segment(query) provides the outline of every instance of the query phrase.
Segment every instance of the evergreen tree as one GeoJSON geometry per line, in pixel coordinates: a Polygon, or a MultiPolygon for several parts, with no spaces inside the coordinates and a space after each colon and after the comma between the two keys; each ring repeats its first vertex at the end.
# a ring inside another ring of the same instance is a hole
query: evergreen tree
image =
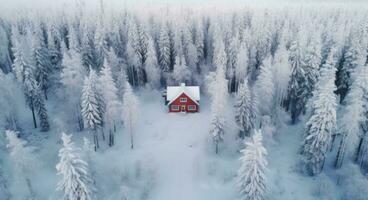
{"type": "Polygon", "coordinates": [[[266,159],[267,151],[264,147],[262,143],[262,134],[260,130],[256,130],[253,136],[250,141],[245,140],[245,149],[241,150],[242,156],[240,159],[241,162],[241,166],[238,172],[237,181],[237,185],[239,189],[240,195],[240,199],[245,200],[262,200],[266,199],[266,192],[267,187],[266,182],[266,175],[267,163],[266,159]]]}
{"type": "Polygon", "coordinates": [[[147,76],[147,82],[150,86],[152,88],[158,88],[160,83],[160,71],[159,71],[157,59],[155,50],[154,45],[152,39],[149,39],[148,44],[147,54],[147,58],[145,64],[145,69],[147,76]]]}
{"type": "Polygon", "coordinates": [[[254,127],[255,120],[256,114],[255,107],[250,91],[247,80],[245,80],[239,87],[236,97],[236,102],[234,106],[236,110],[235,113],[235,120],[240,130],[240,133],[239,135],[242,139],[246,136],[250,137],[250,132],[254,127]]]}
{"type": "Polygon", "coordinates": [[[76,147],[71,140],[71,135],[63,133],[61,138],[63,142],[63,147],[59,150],[59,154],[60,162],[55,166],[58,172],[57,174],[62,176],[62,179],[59,181],[57,189],[58,190],[63,192],[63,199],[68,200],[89,200],[94,199],[93,196],[94,188],[92,184],[92,180],[89,174],[88,165],[82,158],[81,153],[81,149],[76,147]]]}
{"type": "MultiPolygon", "coordinates": [[[[344,109],[344,113],[341,119],[340,124],[341,124],[340,128],[342,136],[338,152],[335,163],[335,167],[340,168],[343,163],[347,148],[349,148],[349,153],[353,153],[352,148],[359,144],[359,138],[365,139],[364,134],[362,128],[368,119],[366,115],[368,112],[368,107],[365,105],[368,99],[368,91],[367,87],[368,83],[368,71],[367,67],[362,64],[356,67],[352,72],[351,76],[353,80],[350,91],[349,91],[345,100],[347,105],[344,109]]],[[[363,153],[359,152],[360,150],[358,149],[358,155],[363,153]]]]}
{"type": "Polygon", "coordinates": [[[36,81],[34,77],[33,71],[31,67],[32,66],[27,66],[24,70],[24,78],[23,87],[26,99],[26,102],[30,109],[31,109],[34,125],[35,128],[37,128],[37,124],[35,112],[36,112],[39,105],[41,101],[40,91],[36,81]]]}
{"type": "Polygon", "coordinates": [[[163,72],[169,72],[170,70],[170,39],[168,33],[167,27],[164,24],[161,29],[157,43],[158,43],[158,60],[160,65],[163,72]]]}
{"type": "Polygon", "coordinates": [[[335,82],[335,73],[336,69],[335,66],[336,62],[334,59],[334,49],[332,49],[325,64],[321,67],[321,76],[316,89],[313,94],[314,98],[311,107],[312,112],[310,117],[306,124],[306,132],[303,143],[302,151],[303,159],[307,173],[311,175],[320,174],[324,166],[326,155],[331,144],[332,135],[336,125],[336,96],[334,92],[336,89],[335,82]]]}
{"type": "Polygon", "coordinates": [[[254,90],[256,95],[258,105],[257,106],[257,110],[258,108],[260,114],[263,115],[270,115],[273,104],[275,89],[273,77],[272,70],[271,58],[270,57],[263,61],[263,62],[260,68],[260,73],[254,86],[256,89],[254,90]]]}
{"type": "Polygon", "coordinates": [[[14,56],[14,60],[12,66],[14,74],[15,72],[16,77],[19,82],[23,82],[24,77],[24,70],[29,64],[28,62],[31,56],[27,54],[27,48],[29,48],[25,43],[24,36],[21,37],[18,31],[18,27],[14,26],[15,27],[12,27],[11,37],[13,46],[12,47],[12,52],[14,56]]]}
{"type": "Polygon", "coordinates": [[[217,154],[219,151],[219,145],[223,140],[225,130],[225,106],[228,93],[227,92],[227,81],[225,78],[225,73],[226,57],[224,47],[220,41],[217,51],[216,49],[216,54],[218,55],[218,59],[216,59],[216,71],[214,76],[214,80],[210,83],[209,90],[212,98],[211,111],[211,119],[210,130],[209,132],[215,144],[215,153],[217,154]]]}
{"type": "Polygon", "coordinates": [[[291,70],[289,60],[289,54],[285,46],[284,41],[282,41],[279,45],[276,51],[272,61],[273,68],[272,69],[274,80],[274,85],[275,89],[274,94],[275,98],[274,99],[274,109],[276,109],[280,106],[282,106],[283,101],[286,99],[287,95],[288,86],[290,79],[291,74],[291,70]]]}
{"type": "Polygon", "coordinates": [[[13,131],[7,130],[5,134],[8,141],[7,148],[11,149],[10,150],[10,159],[14,171],[13,172],[17,189],[14,194],[13,198],[20,199],[36,199],[36,195],[33,188],[31,181],[29,177],[31,173],[32,173],[36,166],[36,161],[32,153],[35,149],[27,145],[27,142],[17,137],[18,133],[13,131]],[[23,191],[26,187],[28,191],[23,191]]]}
{"type": "Polygon", "coordinates": [[[305,81],[304,83],[305,87],[300,97],[305,104],[311,96],[318,79],[319,75],[319,70],[321,63],[322,56],[321,53],[321,44],[320,40],[318,36],[314,36],[311,40],[309,45],[306,48],[303,65],[304,64],[303,68],[305,73],[305,81]]]}
{"type": "Polygon", "coordinates": [[[50,127],[48,120],[48,116],[46,106],[43,99],[39,93],[39,97],[36,100],[37,110],[38,108],[37,112],[40,122],[40,130],[43,132],[49,131],[50,127]]]}
{"type": "Polygon", "coordinates": [[[354,34],[350,34],[350,43],[346,51],[343,56],[343,62],[337,73],[337,85],[338,89],[337,92],[340,96],[340,102],[344,102],[343,101],[348,91],[353,80],[352,80],[350,76],[354,69],[366,61],[366,51],[360,42],[359,38],[354,34]]]}
{"type": "Polygon", "coordinates": [[[103,123],[104,106],[99,92],[97,86],[97,76],[94,70],[91,69],[89,76],[85,78],[82,92],[81,103],[81,110],[85,127],[89,128],[93,132],[93,136],[95,148],[95,152],[99,147],[98,137],[97,133],[98,129],[102,127],[103,123]]]}
{"type": "Polygon", "coordinates": [[[38,83],[40,87],[40,90],[43,91],[44,96],[47,101],[47,90],[49,87],[49,78],[51,70],[51,66],[49,50],[48,50],[45,38],[44,39],[43,33],[41,28],[38,28],[32,38],[33,39],[32,44],[32,48],[33,56],[35,63],[35,76],[38,83]]]}
{"type": "Polygon", "coordinates": [[[303,55],[301,43],[300,41],[295,41],[291,43],[290,50],[289,58],[291,67],[291,78],[289,83],[288,90],[287,108],[291,115],[292,123],[295,124],[299,116],[303,111],[306,103],[301,97],[302,94],[305,87],[304,85],[306,80],[306,73],[303,67],[304,66],[303,59],[303,55]]]}
{"type": "Polygon", "coordinates": [[[237,55],[237,61],[235,67],[235,91],[238,91],[238,88],[241,83],[243,83],[246,78],[248,71],[248,54],[249,54],[247,46],[246,47],[245,43],[240,44],[240,48],[237,55]]]}
{"type": "Polygon", "coordinates": [[[189,83],[192,76],[191,72],[188,66],[186,65],[185,60],[183,57],[177,57],[176,60],[173,73],[173,77],[175,80],[177,84],[182,83],[189,83]]]}
{"type": "Polygon", "coordinates": [[[138,122],[139,108],[139,104],[138,99],[133,92],[133,91],[129,83],[126,83],[126,86],[123,98],[124,99],[123,104],[124,109],[123,112],[123,119],[125,126],[125,127],[128,131],[130,135],[131,145],[131,149],[135,148],[134,147],[134,130],[136,126],[137,120],[138,122]]]}
{"type": "Polygon", "coordinates": [[[104,64],[99,79],[100,93],[101,93],[104,104],[106,107],[103,120],[104,120],[104,125],[106,126],[109,133],[109,146],[112,146],[114,143],[114,134],[116,131],[116,124],[119,120],[119,114],[121,109],[121,105],[119,101],[118,102],[117,89],[114,80],[113,80],[110,66],[106,60],[105,59],[104,64]]]}
{"type": "Polygon", "coordinates": [[[80,100],[82,94],[83,80],[86,73],[83,65],[81,56],[78,52],[73,49],[68,50],[63,52],[62,66],[62,70],[60,75],[61,79],[61,82],[65,88],[66,96],[68,96],[67,100],[72,109],[70,111],[73,117],[73,121],[77,122],[79,130],[82,131],[84,128],[83,118],[80,111],[81,109],[81,104],[80,100]]]}

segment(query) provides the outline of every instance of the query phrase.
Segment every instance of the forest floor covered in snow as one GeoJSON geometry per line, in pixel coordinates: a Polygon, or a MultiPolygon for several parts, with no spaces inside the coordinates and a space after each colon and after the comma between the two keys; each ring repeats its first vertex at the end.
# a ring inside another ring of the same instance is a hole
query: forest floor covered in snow
{"type": "MultiPolygon", "coordinates": [[[[140,199],[155,200],[208,200],[237,199],[236,174],[240,164],[239,158],[242,145],[236,135],[237,130],[232,118],[232,107],[228,106],[226,134],[225,142],[221,146],[220,154],[216,155],[211,139],[208,133],[210,116],[209,102],[208,98],[201,99],[201,112],[195,114],[167,113],[159,92],[154,91],[140,90],[138,94],[141,112],[138,125],[134,132],[135,149],[130,149],[130,140],[129,135],[124,129],[122,125],[118,127],[115,146],[109,148],[106,141],[101,140],[101,149],[91,155],[90,166],[96,186],[98,199],[121,199],[136,200],[140,199]]],[[[294,126],[289,125],[289,119],[286,114],[279,118],[282,125],[271,135],[272,127],[263,127],[265,145],[268,151],[268,168],[267,175],[268,195],[269,199],[281,199],[285,200],[304,199],[340,199],[340,193],[335,174],[326,175],[322,174],[316,177],[310,177],[301,173],[300,158],[298,154],[303,126],[302,122],[294,126]]],[[[83,137],[92,138],[87,132],[71,132],[65,122],[61,104],[50,105],[53,131],[47,132],[48,136],[41,139],[35,136],[45,133],[34,132],[29,138],[30,144],[37,148],[35,152],[38,162],[32,169],[31,180],[37,199],[55,199],[61,196],[56,190],[58,178],[55,167],[58,161],[58,151],[61,147],[60,132],[65,131],[73,136],[73,140],[79,147],[83,147],[83,137]]],[[[17,187],[16,183],[10,183],[10,190],[22,192],[23,188],[17,187]]],[[[2,148],[4,154],[6,149],[2,148]]],[[[233,100],[231,96],[229,101],[233,100]]]]}

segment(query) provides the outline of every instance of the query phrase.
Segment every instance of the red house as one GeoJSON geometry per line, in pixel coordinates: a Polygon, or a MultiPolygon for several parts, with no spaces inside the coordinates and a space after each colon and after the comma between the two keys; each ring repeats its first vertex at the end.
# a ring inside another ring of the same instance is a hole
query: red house
{"type": "Polygon", "coordinates": [[[199,112],[199,107],[200,93],[199,86],[186,86],[184,82],[179,86],[168,86],[166,92],[166,94],[164,94],[165,100],[165,102],[168,107],[168,111],[171,112],[179,112],[192,113],[199,112]]]}

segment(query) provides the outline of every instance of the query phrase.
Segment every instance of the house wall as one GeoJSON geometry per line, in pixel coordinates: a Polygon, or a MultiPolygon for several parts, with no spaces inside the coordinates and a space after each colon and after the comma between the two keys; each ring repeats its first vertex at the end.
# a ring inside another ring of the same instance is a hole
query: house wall
{"type": "Polygon", "coordinates": [[[169,112],[182,112],[182,106],[185,106],[185,112],[193,113],[195,112],[199,112],[199,105],[198,105],[190,98],[184,93],[183,93],[169,105],[169,112]],[[194,110],[190,110],[188,109],[190,105],[195,105],[196,107],[196,109],[194,110]],[[174,110],[172,109],[172,105],[176,105],[179,106],[179,110],[174,110]],[[180,102],[180,98],[187,98],[187,102],[180,102]]]}

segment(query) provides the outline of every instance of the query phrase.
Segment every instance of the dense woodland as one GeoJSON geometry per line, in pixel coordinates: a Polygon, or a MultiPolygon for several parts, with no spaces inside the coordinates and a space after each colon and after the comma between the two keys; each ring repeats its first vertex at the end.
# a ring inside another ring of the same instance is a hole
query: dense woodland
{"type": "MultiPolygon", "coordinates": [[[[254,7],[246,7],[224,12],[212,13],[208,10],[162,8],[158,12],[129,9],[116,10],[107,8],[91,11],[84,8],[82,4],[77,4],[75,10],[67,12],[59,11],[50,13],[24,12],[15,17],[3,15],[0,19],[0,108],[1,130],[5,130],[10,156],[20,174],[25,173],[31,148],[26,142],[29,138],[28,133],[37,130],[46,138],[50,129],[54,129],[47,102],[58,100],[69,114],[68,123],[74,132],[88,131],[91,145],[87,138],[84,150],[99,151],[102,142],[110,146],[118,145],[114,138],[118,124],[123,124],[129,131],[132,149],[134,149],[134,130],[140,114],[136,92],[142,88],[161,91],[168,85],[176,85],[184,82],[188,85],[200,85],[203,96],[211,98],[211,118],[206,120],[210,123],[209,137],[213,140],[214,153],[220,154],[223,137],[227,132],[225,124],[230,121],[235,121],[239,129],[238,139],[245,142],[241,160],[242,165],[238,173],[238,187],[242,200],[263,200],[267,189],[265,173],[268,164],[265,158],[267,151],[262,144],[262,120],[266,115],[276,127],[280,123],[279,116],[286,111],[290,117],[290,124],[305,123],[305,128],[298,133],[301,137],[300,146],[301,168],[306,175],[314,176],[323,172],[327,159],[333,159],[334,167],[338,169],[348,162],[352,162],[359,166],[363,175],[368,171],[368,9],[357,8],[301,6],[270,9],[254,7]],[[235,119],[224,117],[228,96],[234,97],[235,119]],[[23,125],[24,118],[31,120],[34,130],[28,130],[23,125]]],[[[58,188],[68,200],[93,199],[96,192],[87,162],[81,154],[81,149],[74,144],[70,135],[62,133],[63,148],[59,151],[60,162],[57,166],[58,174],[62,176],[58,188]]],[[[29,187],[32,181],[25,177],[29,187]]]]}

